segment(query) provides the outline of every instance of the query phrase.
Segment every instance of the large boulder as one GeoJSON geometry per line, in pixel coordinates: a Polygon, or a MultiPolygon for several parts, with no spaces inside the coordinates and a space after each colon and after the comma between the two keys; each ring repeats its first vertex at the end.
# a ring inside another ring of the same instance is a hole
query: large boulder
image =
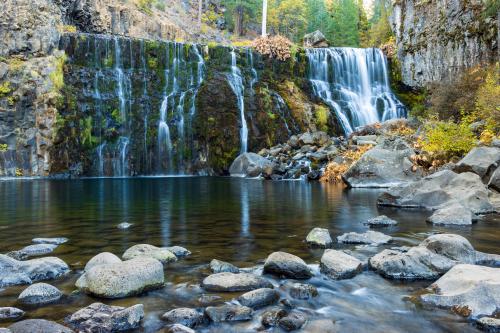
{"type": "Polygon", "coordinates": [[[387,249],[373,256],[369,261],[370,267],[386,277],[396,279],[433,279],[437,278],[445,273],[454,266],[461,263],[470,264],[475,264],[480,258],[468,240],[461,236],[452,234],[440,234],[430,236],[415,247],[410,248],[407,252],[393,249],[387,249]]]}
{"type": "Polygon", "coordinates": [[[170,251],[164,248],[160,248],[152,245],[146,244],[138,244],[133,246],[126,250],[122,257],[124,260],[128,260],[139,257],[148,257],[156,259],[163,263],[168,263],[172,262],[177,261],[177,257],[170,251]]]}
{"type": "Polygon", "coordinates": [[[500,162],[500,148],[492,147],[476,147],[469,152],[466,156],[455,165],[454,170],[459,173],[466,172],[472,172],[478,175],[486,182],[490,179],[489,178],[493,172],[499,166],[500,162]]]}
{"type": "Polygon", "coordinates": [[[384,234],[380,232],[370,230],[364,233],[349,232],[337,237],[337,241],[340,243],[351,244],[365,244],[376,245],[385,244],[392,241],[392,237],[384,234]]]}
{"type": "Polygon", "coordinates": [[[334,279],[346,279],[351,278],[361,272],[363,266],[361,261],[356,258],[345,253],[344,252],[331,249],[326,250],[321,258],[320,265],[320,271],[330,277],[334,279]]]}
{"type": "Polygon", "coordinates": [[[84,271],[88,271],[94,266],[110,264],[121,263],[122,261],[120,258],[113,254],[109,252],[103,252],[93,257],[89,260],[85,266],[84,271]]]}
{"type": "Polygon", "coordinates": [[[326,38],[322,32],[318,30],[314,31],[314,32],[304,35],[303,40],[303,46],[307,48],[325,48],[329,46],[328,42],[326,38]]]}
{"type": "Polygon", "coordinates": [[[47,257],[23,261],[19,261],[5,255],[0,255],[0,288],[12,285],[30,284],[34,282],[45,280],[54,279],[69,273],[69,268],[67,264],[59,258],[53,257],[47,257]]]}
{"type": "Polygon", "coordinates": [[[420,171],[413,171],[413,164],[410,158],[415,152],[411,149],[405,149],[401,150],[393,149],[388,149],[379,145],[368,151],[342,175],[344,182],[350,187],[389,187],[403,184],[417,180],[421,177],[420,171]]]}
{"type": "Polygon", "coordinates": [[[164,277],[163,266],[160,261],[153,258],[143,257],[140,257],[119,263],[98,265],[91,268],[82,275],[76,282],[76,287],[88,293],[98,297],[109,298],[117,298],[140,294],[145,291],[162,287],[164,282],[164,277]]]}
{"type": "Polygon", "coordinates": [[[257,177],[263,173],[271,173],[274,165],[271,161],[257,154],[253,153],[243,153],[236,158],[231,165],[229,171],[231,176],[236,177],[257,177]]]}
{"type": "Polygon", "coordinates": [[[302,259],[294,255],[284,252],[275,252],[269,255],[264,264],[264,273],[275,274],[273,275],[282,276],[287,278],[302,279],[307,279],[313,276],[312,271],[302,259]]]}
{"type": "Polygon", "coordinates": [[[208,291],[224,292],[247,291],[262,288],[273,288],[272,284],[262,277],[248,273],[238,273],[238,274],[227,272],[223,272],[210,275],[203,280],[201,286],[208,291]]]}
{"type": "Polygon", "coordinates": [[[424,294],[419,297],[422,303],[427,306],[451,309],[461,315],[473,318],[495,315],[500,307],[500,268],[493,268],[481,266],[465,264],[461,264],[453,267],[443,276],[429,287],[431,293],[424,294]]]}
{"type": "Polygon", "coordinates": [[[36,283],[29,286],[19,295],[18,299],[21,303],[29,305],[39,305],[51,303],[59,300],[63,295],[61,291],[57,288],[53,286],[46,283],[36,283]]]}
{"type": "Polygon", "coordinates": [[[114,332],[127,331],[138,328],[144,316],[144,308],[142,304],[137,304],[127,308],[118,306],[111,306],[100,303],[94,303],[76,312],[67,318],[66,321],[69,325],[79,332],[91,332],[110,333],[114,332]]]}
{"type": "Polygon", "coordinates": [[[8,327],[9,331],[13,333],[74,333],[74,331],[70,329],[55,322],[41,319],[30,319],[17,322],[8,327]]]}
{"type": "Polygon", "coordinates": [[[495,210],[488,197],[488,190],[481,180],[479,176],[473,173],[467,172],[459,174],[449,170],[443,170],[417,181],[404,185],[391,188],[380,195],[378,199],[378,205],[414,208],[439,209],[450,205],[453,203],[457,203],[477,214],[494,212],[495,210]]]}
{"type": "Polygon", "coordinates": [[[269,288],[260,288],[246,293],[238,297],[237,301],[238,300],[241,305],[256,309],[262,307],[270,305],[275,303],[279,300],[280,296],[276,290],[269,288]]]}
{"type": "Polygon", "coordinates": [[[473,220],[473,215],[470,209],[464,207],[458,203],[454,203],[449,206],[437,210],[426,220],[432,224],[445,225],[471,225],[473,220]]]}

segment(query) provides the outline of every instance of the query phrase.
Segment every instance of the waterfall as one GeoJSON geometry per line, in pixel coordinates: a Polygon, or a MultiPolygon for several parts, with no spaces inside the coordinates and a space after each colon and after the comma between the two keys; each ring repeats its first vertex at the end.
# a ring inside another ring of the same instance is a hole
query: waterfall
{"type": "Polygon", "coordinates": [[[243,153],[247,152],[248,130],[246,121],[245,116],[244,91],[243,78],[241,71],[237,65],[236,53],[232,48],[231,55],[231,73],[228,77],[228,81],[232,90],[235,94],[237,98],[238,107],[240,114],[241,127],[240,131],[241,145],[240,152],[243,153]]]}
{"type": "Polygon", "coordinates": [[[406,109],[397,99],[391,91],[389,84],[386,59],[380,49],[334,48],[324,48],[322,49],[306,49],[309,65],[309,78],[313,88],[313,93],[324,101],[335,113],[341,124],[345,134],[350,134],[357,127],[381,121],[405,116],[406,109]]]}

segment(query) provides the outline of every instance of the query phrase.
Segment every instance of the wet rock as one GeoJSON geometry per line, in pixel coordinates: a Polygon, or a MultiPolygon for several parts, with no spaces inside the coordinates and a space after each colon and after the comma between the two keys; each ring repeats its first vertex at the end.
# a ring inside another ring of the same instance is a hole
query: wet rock
{"type": "Polygon", "coordinates": [[[316,48],[320,48],[329,47],[328,42],[326,38],[321,31],[317,30],[313,32],[305,35],[304,34],[303,41],[303,45],[306,49],[311,47],[316,48]]]}
{"type": "Polygon", "coordinates": [[[132,223],[124,222],[123,222],[119,224],[118,223],[117,228],[120,229],[125,230],[123,229],[128,229],[132,226],[134,225],[132,223]]]}
{"type": "Polygon", "coordinates": [[[144,257],[140,257],[119,263],[94,266],[90,270],[85,272],[76,282],[76,287],[92,295],[105,298],[117,298],[140,294],[145,291],[162,287],[164,282],[164,277],[163,266],[160,261],[152,258],[144,257]]]}
{"type": "Polygon", "coordinates": [[[70,329],[55,322],[41,319],[30,319],[17,322],[7,328],[13,333],[74,333],[74,331],[70,329]]]}
{"type": "Polygon", "coordinates": [[[307,326],[304,327],[301,331],[301,332],[306,333],[337,333],[342,332],[341,325],[336,325],[333,319],[316,319],[314,320],[308,321],[307,326]]]}
{"type": "Polygon", "coordinates": [[[31,245],[27,246],[20,250],[21,252],[26,253],[28,257],[33,256],[39,256],[47,254],[53,252],[58,245],[52,244],[34,244],[36,245],[31,245]]]}
{"type": "Polygon", "coordinates": [[[166,247],[165,249],[171,252],[178,258],[186,257],[187,256],[191,255],[191,252],[185,248],[180,246],[173,246],[171,247],[166,247]]]}
{"type": "Polygon", "coordinates": [[[148,257],[156,259],[163,263],[168,263],[176,261],[177,257],[173,253],[168,250],[164,248],[160,248],[147,244],[138,244],[133,246],[126,250],[122,257],[124,261],[139,257],[148,257]]]}
{"type": "Polygon", "coordinates": [[[198,302],[199,302],[201,306],[216,305],[218,305],[224,302],[223,298],[221,296],[215,295],[203,295],[198,298],[198,302]]]}
{"type": "Polygon", "coordinates": [[[253,312],[251,308],[245,306],[241,306],[232,304],[225,304],[225,305],[213,307],[208,307],[205,309],[205,313],[210,320],[215,323],[219,322],[236,321],[244,321],[252,319],[253,312]]]}
{"type": "Polygon", "coordinates": [[[12,333],[12,331],[11,331],[7,328],[0,328],[0,333],[12,333]]]}
{"type": "Polygon", "coordinates": [[[168,311],[162,317],[162,319],[170,323],[175,324],[180,324],[192,328],[202,323],[204,318],[203,314],[199,312],[195,309],[187,308],[179,308],[168,311]]]}
{"type": "Polygon", "coordinates": [[[405,252],[394,250],[385,250],[372,257],[369,261],[370,267],[386,277],[396,279],[435,279],[445,273],[454,266],[461,263],[473,264],[477,261],[476,252],[468,240],[461,236],[452,234],[437,234],[429,237],[422,242],[417,246],[412,248],[405,252]]]}
{"type": "Polygon", "coordinates": [[[22,310],[14,307],[0,307],[0,321],[7,320],[12,320],[21,318],[26,313],[22,310]]]}
{"type": "Polygon", "coordinates": [[[472,223],[473,215],[471,211],[458,203],[453,203],[448,207],[442,208],[435,211],[427,220],[429,222],[433,224],[448,225],[471,225],[472,223]]]}
{"type": "Polygon", "coordinates": [[[127,308],[118,306],[111,306],[100,303],[94,303],[81,309],[70,316],[65,320],[69,325],[79,332],[94,332],[107,333],[132,330],[138,328],[144,316],[144,308],[142,304],[137,304],[127,308]]]}
{"type": "Polygon", "coordinates": [[[477,174],[467,172],[459,174],[449,170],[444,170],[435,173],[420,180],[404,185],[392,188],[381,194],[378,199],[378,204],[381,205],[412,208],[418,208],[437,209],[449,206],[453,203],[457,203],[477,214],[493,212],[495,210],[490,202],[488,190],[477,174]]]}
{"type": "Polygon", "coordinates": [[[49,284],[43,283],[36,283],[26,288],[19,296],[18,299],[21,303],[29,305],[39,305],[51,303],[56,301],[60,299],[63,295],[61,291],[57,288],[49,284]]]}
{"type": "Polygon", "coordinates": [[[276,290],[269,288],[260,288],[246,293],[237,298],[237,299],[241,305],[256,309],[256,308],[260,308],[266,306],[274,304],[279,300],[280,294],[276,290]]]}
{"type": "Polygon", "coordinates": [[[477,318],[483,316],[491,316],[495,314],[500,307],[500,268],[493,268],[481,266],[465,264],[459,264],[450,269],[447,273],[429,287],[432,293],[420,295],[420,301],[426,306],[444,308],[448,308],[461,315],[473,318],[477,318]]]}
{"type": "Polygon", "coordinates": [[[332,240],[329,232],[328,229],[318,228],[313,228],[309,233],[306,238],[306,242],[311,245],[326,248],[324,247],[329,247],[331,246],[333,241],[332,240]]]}
{"type": "Polygon", "coordinates": [[[36,244],[49,244],[60,245],[64,243],[68,242],[68,238],[60,237],[56,237],[58,238],[36,238],[32,239],[32,242],[36,244]]]}
{"type": "Polygon", "coordinates": [[[57,278],[66,274],[69,272],[69,268],[67,264],[59,258],[53,257],[48,257],[35,259],[24,261],[19,261],[4,255],[0,255],[0,288],[12,285],[30,284],[39,281],[57,278]]]}
{"type": "Polygon", "coordinates": [[[272,171],[273,163],[269,160],[259,155],[254,153],[243,153],[237,157],[231,165],[229,171],[231,176],[236,177],[256,177],[262,174],[264,170],[270,168],[272,171]]]}
{"type": "Polygon", "coordinates": [[[287,311],[279,307],[272,307],[264,312],[262,316],[261,322],[264,327],[273,327],[277,326],[280,320],[281,319],[287,315],[287,311]]]}
{"type": "Polygon", "coordinates": [[[288,278],[303,279],[307,279],[313,276],[312,271],[302,259],[294,255],[284,252],[273,252],[266,260],[264,266],[264,273],[275,274],[273,275],[282,276],[288,278]]]}
{"type": "Polygon", "coordinates": [[[237,274],[228,272],[223,272],[210,275],[203,280],[201,286],[208,291],[234,292],[235,291],[248,291],[263,288],[273,288],[272,284],[262,277],[248,273],[241,273],[237,274]]]}
{"type": "Polygon", "coordinates": [[[356,258],[345,253],[344,252],[330,249],[325,250],[320,262],[320,271],[330,277],[334,279],[346,279],[351,278],[361,272],[363,266],[361,261],[356,258]]]}
{"type": "Polygon", "coordinates": [[[284,317],[279,320],[279,326],[283,329],[287,331],[291,331],[299,329],[304,325],[306,321],[306,317],[301,313],[296,311],[291,311],[288,315],[284,317]]]}
{"type": "Polygon", "coordinates": [[[306,300],[317,296],[318,295],[318,291],[316,287],[312,285],[308,284],[297,283],[293,283],[290,288],[290,296],[296,299],[306,300]]]}
{"type": "Polygon", "coordinates": [[[85,271],[89,271],[91,268],[99,265],[103,265],[121,263],[122,261],[120,258],[113,254],[109,252],[103,252],[91,258],[87,263],[84,269],[85,271]]]}
{"type": "Polygon", "coordinates": [[[478,251],[476,251],[476,264],[479,265],[483,265],[495,267],[500,267],[500,255],[498,254],[493,254],[485,253],[478,251]]]}
{"type": "Polygon", "coordinates": [[[5,254],[7,256],[20,261],[27,260],[28,258],[28,254],[25,252],[17,250],[18,251],[11,251],[5,254]]]}
{"type": "Polygon", "coordinates": [[[483,317],[475,321],[475,325],[482,330],[491,333],[496,333],[500,332],[500,319],[489,317],[483,317]]]}
{"type": "Polygon", "coordinates": [[[385,244],[392,241],[392,237],[391,237],[380,232],[372,231],[368,231],[364,233],[357,233],[353,232],[347,233],[337,237],[337,241],[340,243],[353,244],[365,244],[376,245],[385,244]]]}
{"type": "Polygon", "coordinates": [[[196,332],[192,329],[183,325],[179,324],[172,324],[174,325],[169,325],[169,326],[162,330],[157,332],[158,333],[194,333],[196,332]]]}
{"type": "Polygon", "coordinates": [[[368,225],[371,227],[380,227],[397,225],[399,223],[398,222],[384,215],[381,215],[374,218],[369,219],[362,224],[368,225]]]}
{"type": "Polygon", "coordinates": [[[218,273],[227,272],[234,273],[238,273],[240,272],[239,268],[229,263],[215,259],[213,259],[210,263],[210,268],[213,273],[218,273]]]}
{"type": "Polygon", "coordinates": [[[484,180],[487,181],[488,176],[492,174],[495,169],[499,166],[500,162],[500,149],[495,147],[475,147],[461,160],[455,165],[454,171],[458,173],[467,172],[472,172],[478,175],[484,180]]]}
{"type": "Polygon", "coordinates": [[[493,173],[489,181],[488,186],[489,187],[499,192],[500,192],[500,167],[493,172],[493,173]]]}

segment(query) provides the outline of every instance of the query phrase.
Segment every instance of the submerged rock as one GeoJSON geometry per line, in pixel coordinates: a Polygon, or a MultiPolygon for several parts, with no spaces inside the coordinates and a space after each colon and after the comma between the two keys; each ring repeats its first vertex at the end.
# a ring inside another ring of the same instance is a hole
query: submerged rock
{"type": "Polygon", "coordinates": [[[369,219],[366,221],[362,223],[371,227],[378,227],[398,225],[398,222],[384,215],[381,215],[374,218],[369,219]]]}
{"type": "Polygon", "coordinates": [[[313,228],[309,233],[306,238],[306,242],[311,245],[321,247],[329,247],[331,246],[333,242],[329,233],[328,229],[320,228],[313,228]]]}
{"type": "Polygon", "coordinates": [[[320,262],[320,271],[325,274],[334,279],[347,279],[353,277],[362,271],[363,266],[361,261],[356,258],[345,253],[344,252],[331,249],[327,249],[329,250],[325,250],[320,262]]]}
{"type": "Polygon", "coordinates": [[[264,273],[275,274],[273,275],[282,276],[287,278],[302,279],[307,279],[313,276],[312,271],[302,259],[294,255],[284,252],[273,252],[266,260],[264,266],[264,273]]]}
{"type": "Polygon", "coordinates": [[[296,311],[292,311],[287,315],[279,320],[279,326],[283,329],[287,331],[291,331],[299,329],[304,325],[306,321],[306,317],[301,313],[296,311]]]}
{"type": "Polygon", "coordinates": [[[36,238],[32,239],[32,242],[36,244],[49,244],[60,245],[64,243],[68,242],[68,238],[62,237],[58,237],[56,238],[36,238]]]}
{"type": "Polygon", "coordinates": [[[306,300],[317,296],[318,295],[318,291],[316,287],[312,285],[308,284],[297,283],[293,283],[290,288],[290,296],[296,299],[306,300]]]}
{"type": "Polygon", "coordinates": [[[53,257],[47,257],[23,261],[19,261],[7,256],[0,254],[0,288],[12,285],[30,284],[34,282],[45,280],[54,279],[69,273],[69,268],[67,264],[59,258],[53,257]]]}
{"type": "Polygon", "coordinates": [[[178,258],[185,257],[191,255],[191,252],[185,248],[180,246],[174,246],[170,247],[165,247],[165,249],[171,252],[178,258]]]}
{"type": "Polygon", "coordinates": [[[476,318],[483,316],[494,316],[500,307],[500,268],[493,268],[481,266],[465,264],[461,264],[453,267],[443,276],[428,288],[433,292],[429,294],[424,294],[419,297],[421,302],[427,306],[451,309],[458,314],[469,317],[476,318]]]}
{"type": "Polygon", "coordinates": [[[84,269],[85,271],[89,271],[94,266],[110,264],[121,263],[122,261],[120,258],[113,254],[109,252],[103,252],[91,258],[87,263],[84,269]]]}
{"type": "Polygon", "coordinates": [[[47,254],[53,252],[58,246],[59,245],[51,244],[34,244],[36,245],[31,245],[27,246],[20,250],[21,252],[26,253],[27,257],[34,256],[39,256],[47,254]]]}
{"type": "Polygon", "coordinates": [[[500,149],[495,147],[475,147],[461,160],[455,165],[454,171],[459,173],[466,172],[472,172],[476,174],[480,177],[487,182],[489,178],[495,169],[499,166],[500,162],[500,149]]]}
{"type": "Polygon", "coordinates": [[[210,275],[203,280],[201,286],[208,291],[224,292],[247,291],[263,288],[273,288],[272,284],[262,277],[248,273],[238,273],[238,274],[227,272],[223,272],[210,275]]]}
{"type": "Polygon", "coordinates": [[[108,333],[131,330],[139,327],[140,323],[144,316],[144,308],[142,304],[137,304],[127,308],[118,306],[111,306],[100,303],[94,303],[76,312],[66,319],[67,323],[79,332],[91,332],[108,333]]]}
{"type": "Polygon", "coordinates": [[[213,273],[220,273],[225,272],[238,273],[240,272],[239,268],[227,262],[222,261],[215,259],[213,259],[210,263],[210,268],[213,273]]]}
{"type": "Polygon", "coordinates": [[[349,232],[337,237],[337,241],[340,243],[353,244],[365,244],[376,245],[385,244],[392,241],[392,237],[391,237],[380,232],[372,231],[368,231],[364,233],[349,232]]]}
{"type": "Polygon", "coordinates": [[[138,244],[133,246],[126,250],[122,257],[124,261],[139,257],[147,257],[156,259],[165,264],[166,263],[177,261],[177,257],[170,251],[164,248],[160,248],[152,245],[146,244],[138,244]]]}
{"type": "Polygon", "coordinates": [[[74,333],[74,331],[70,329],[55,322],[41,319],[29,319],[17,322],[7,328],[13,333],[74,333]]]}
{"type": "Polygon", "coordinates": [[[12,320],[21,318],[26,313],[22,310],[14,307],[0,307],[0,321],[7,320],[12,320]]]}
{"type": "Polygon", "coordinates": [[[500,332],[500,319],[489,317],[483,317],[475,321],[475,325],[482,330],[491,333],[496,333],[500,332]]]}
{"type": "Polygon", "coordinates": [[[196,332],[192,329],[183,325],[179,324],[175,324],[167,326],[165,329],[164,329],[156,333],[194,333],[196,332]]]}
{"type": "Polygon", "coordinates": [[[140,294],[145,291],[162,287],[164,282],[163,266],[160,261],[153,258],[143,257],[140,257],[119,263],[98,265],[85,272],[76,282],[76,287],[92,295],[105,298],[117,298],[140,294]]]}
{"type": "Polygon", "coordinates": [[[272,307],[264,312],[262,316],[261,323],[262,323],[264,327],[274,327],[278,325],[279,324],[279,320],[286,316],[289,313],[283,309],[279,307],[272,307]]]}
{"type": "Polygon", "coordinates": [[[236,158],[231,165],[229,171],[231,176],[236,177],[256,177],[260,175],[264,172],[271,173],[274,165],[271,161],[257,154],[253,153],[243,153],[236,158]]]}
{"type": "Polygon", "coordinates": [[[442,208],[435,211],[427,220],[429,222],[433,224],[450,225],[472,225],[473,216],[472,212],[458,203],[453,203],[448,207],[442,208]]]}
{"type": "Polygon", "coordinates": [[[280,294],[276,290],[269,288],[260,288],[246,293],[238,297],[237,299],[241,305],[256,309],[276,303],[280,299],[280,294]]]}
{"type": "Polygon", "coordinates": [[[195,309],[187,308],[177,308],[166,312],[163,316],[162,314],[162,319],[170,323],[175,324],[180,324],[192,328],[202,323],[204,318],[203,314],[199,312],[195,309]]]}
{"type": "Polygon", "coordinates": [[[245,306],[241,306],[232,304],[225,304],[225,305],[213,307],[208,307],[205,309],[205,313],[211,321],[216,323],[220,322],[235,321],[244,321],[252,319],[253,312],[251,308],[245,306]]]}
{"type": "Polygon", "coordinates": [[[36,283],[26,288],[19,296],[18,299],[21,303],[31,305],[39,305],[51,303],[56,301],[60,299],[63,295],[61,291],[57,288],[49,284],[43,283],[36,283]]]}

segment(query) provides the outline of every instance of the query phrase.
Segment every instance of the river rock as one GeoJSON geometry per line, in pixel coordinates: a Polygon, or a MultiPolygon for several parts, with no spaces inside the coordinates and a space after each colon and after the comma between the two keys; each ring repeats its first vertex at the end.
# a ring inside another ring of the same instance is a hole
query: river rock
{"type": "Polygon", "coordinates": [[[191,252],[185,248],[180,246],[174,246],[170,247],[166,247],[165,249],[171,252],[178,258],[185,257],[191,255],[191,252]]]}
{"type": "Polygon", "coordinates": [[[140,294],[145,291],[162,287],[164,282],[164,277],[163,266],[160,261],[153,258],[145,257],[140,257],[119,263],[99,265],[93,267],[79,278],[76,283],[76,287],[88,293],[98,297],[109,298],[117,298],[140,294]]]}
{"type": "Polygon", "coordinates": [[[139,257],[148,257],[156,259],[163,263],[168,263],[172,262],[177,261],[177,257],[173,253],[166,249],[147,244],[138,244],[128,248],[122,256],[123,260],[128,260],[139,257]]]}
{"type": "Polygon", "coordinates": [[[369,219],[366,221],[362,223],[366,225],[367,225],[371,227],[381,227],[397,225],[399,223],[398,222],[384,215],[381,215],[374,218],[369,219]]]}
{"type": "Polygon", "coordinates": [[[72,327],[79,332],[92,332],[107,333],[132,330],[138,328],[144,316],[144,308],[142,304],[137,304],[127,308],[118,306],[111,306],[101,303],[94,303],[79,310],[66,319],[66,322],[72,327]]]}
{"type": "Polygon", "coordinates": [[[296,299],[306,300],[317,296],[318,295],[318,291],[316,287],[312,285],[308,284],[297,283],[293,283],[290,288],[289,293],[290,291],[290,296],[296,299]]]}
{"type": "Polygon", "coordinates": [[[210,263],[210,268],[213,273],[220,273],[225,272],[238,273],[240,272],[239,268],[227,262],[222,261],[215,259],[213,259],[210,263]]]}
{"type": "Polygon", "coordinates": [[[471,225],[472,223],[473,215],[471,211],[458,203],[452,203],[449,207],[445,207],[437,210],[426,220],[432,224],[447,225],[471,225]]]}
{"type": "Polygon", "coordinates": [[[175,324],[180,324],[192,328],[202,323],[204,318],[203,314],[199,312],[195,309],[187,308],[177,308],[166,312],[163,316],[162,314],[162,319],[170,323],[175,324]]]}
{"type": "Polygon", "coordinates": [[[60,299],[63,295],[61,291],[57,288],[49,284],[45,283],[36,283],[26,288],[19,296],[18,299],[21,303],[29,305],[39,305],[51,303],[56,301],[60,299]]]}
{"type": "Polygon", "coordinates": [[[287,311],[279,307],[270,307],[272,308],[266,310],[262,315],[261,323],[262,323],[264,327],[274,327],[278,325],[279,324],[279,320],[286,316],[287,315],[287,311]]]}
{"type": "Polygon", "coordinates": [[[254,290],[250,291],[238,297],[237,299],[241,305],[256,309],[276,303],[280,299],[280,294],[276,290],[269,288],[261,288],[254,290]]]}
{"type": "Polygon", "coordinates": [[[26,313],[22,310],[14,307],[0,307],[0,321],[7,320],[12,320],[21,318],[26,313]]]}
{"type": "Polygon", "coordinates": [[[495,147],[475,147],[461,160],[454,166],[454,171],[459,173],[466,172],[472,172],[478,175],[484,180],[487,181],[495,169],[499,166],[500,162],[500,149],[495,147]]]}
{"type": "Polygon", "coordinates": [[[491,333],[499,333],[500,331],[500,319],[489,317],[483,317],[475,321],[475,325],[482,330],[491,333]]]}
{"type": "Polygon", "coordinates": [[[5,255],[0,255],[0,288],[12,285],[29,284],[39,281],[53,279],[57,278],[66,274],[69,272],[69,268],[67,264],[59,258],[53,257],[47,257],[23,261],[19,261],[5,255]]]}
{"type": "Polygon", "coordinates": [[[208,291],[223,292],[248,291],[263,288],[273,288],[272,284],[262,277],[248,273],[238,273],[238,274],[227,272],[223,272],[210,275],[203,280],[201,286],[208,291]]]}
{"type": "Polygon", "coordinates": [[[331,249],[326,250],[321,258],[320,265],[320,271],[330,277],[334,279],[346,279],[351,278],[361,272],[363,266],[361,261],[356,258],[345,253],[344,252],[331,249]]]}
{"type": "Polygon", "coordinates": [[[93,257],[89,260],[85,266],[84,271],[89,271],[92,267],[100,265],[112,264],[121,263],[122,261],[120,258],[113,254],[109,252],[103,252],[93,257]]]}
{"type": "Polygon", "coordinates": [[[7,328],[13,333],[74,333],[74,331],[70,329],[55,322],[41,319],[29,319],[17,322],[7,328]]]}
{"type": "Polygon", "coordinates": [[[225,304],[225,305],[213,307],[208,307],[205,309],[205,313],[211,321],[216,323],[220,322],[235,321],[243,321],[252,319],[253,312],[251,308],[245,306],[241,306],[232,304],[225,304]]]}
{"type": "Polygon", "coordinates": [[[364,233],[349,232],[337,237],[337,241],[340,243],[353,244],[363,244],[378,245],[385,244],[392,241],[392,237],[391,237],[380,232],[374,231],[368,231],[364,233]]]}
{"type": "Polygon", "coordinates": [[[68,240],[68,238],[60,237],[56,237],[58,238],[36,238],[32,239],[32,242],[36,244],[49,244],[60,245],[67,242],[68,240]]]}
{"type": "Polygon", "coordinates": [[[26,253],[28,257],[33,256],[39,256],[47,254],[52,252],[56,249],[58,245],[54,244],[34,244],[36,245],[31,245],[27,246],[20,250],[22,252],[26,253]]]}
{"type": "Polygon", "coordinates": [[[279,326],[286,331],[291,331],[299,329],[304,325],[306,321],[306,317],[301,313],[296,311],[292,311],[287,315],[279,320],[279,326]]]}
{"type": "Polygon", "coordinates": [[[282,276],[287,278],[302,279],[307,279],[313,276],[312,271],[302,259],[294,255],[284,252],[275,252],[269,255],[264,264],[264,273],[275,274],[273,275],[282,276]]]}
{"type": "Polygon", "coordinates": [[[269,160],[257,154],[253,153],[243,153],[236,158],[231,165],[229,171],[231,176],[236,177],[256,177],[264,173],[266,169],[272,171],[274,164],[269,160]]]}
{"type": "Polygon", "coordinates": [[[197,333],[192,329],[190,328],[180,324],[174,324],[168,326],[162,330],[157,332],[158,333],[197,333]]]}
{"type": "Polygon", "coordinates": [[[432,292],[428,294],[424,294],[420,296],[420,301],[427,306],[443,308],[448,308],[464,316],[475,318],[483,316],[493,316],[500,308],[500,268],[495,268],[466,264],[459,264],[450,269],[447,273],[429,287],[432,292]]]}
{"type": "Polygon", "coordinates": [[[428,237],[417,246],[410,249],[406,252],[402,252],[397,250],[385,250],[372,257],[369,261],[370,267],[386,277],[396,279],[435,279],[445,273],[454,266],[461,263],[473,264],[477,261],[476,252],[468,240],[461,236],[452,234],[439,234],[428,237]]]}
{"type": "Polygon", "coordinates": [[[500,167],[498,167],[493,173],[489,181],[488,186],[493,189],[499,192],[500,192],[500,167]]]}
{"type": "Polygon", "coordinates": [[[311,245],[326,248],[324,247],[329,247],[331,246],[333,241],[332,240],[329,232],[328,229],[320,228],[313,228],[309,233],[306,238],[306,242],[311,245]]]}
{"type": "Polygon", "coordinates": [[[437,209],[449,206],[453,203],[458,203],[471,210],[474,214],[489,213],[495,211],[488,197],[489,191],[483,183],[478,175],[468,172],[458,174],[449,170],[442,170],[417,181],[405,185],[394,187],[381,194],[378,199],[378,205],[414,208],[418,208],[437,209]]]}

